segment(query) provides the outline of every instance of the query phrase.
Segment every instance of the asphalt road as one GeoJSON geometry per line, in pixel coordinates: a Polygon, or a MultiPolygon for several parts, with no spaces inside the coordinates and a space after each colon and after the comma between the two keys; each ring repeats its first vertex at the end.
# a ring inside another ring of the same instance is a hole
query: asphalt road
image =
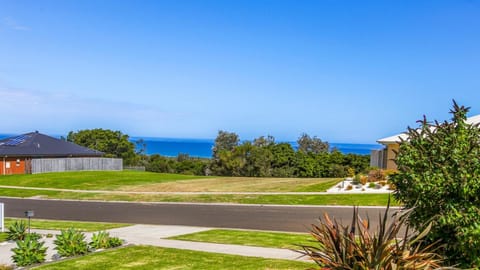
{"type": "MultiPolygon", "coordinates": [[[[316,222],[320,216],[326,213],[347,224],[351,221],[352,213],[352,207],[315,206],[309,207],[287,206],[249,205],[217,205],[195,204],[153,203],[129,203],[107,202],[19,199],[0,197],[0,202],[5,203],[5,217],[24,217],[25,210],[33,210],[36,218],[87,221],[115,222],[145,224],[181,225],[213,227],[302,232],[307,232],[311,224],[316,222]]],[[[368,215],[375,229],[378,215],[384,212],[385,208],[362,207],[359,211],[360,215],[364,217],[368,215]]]]}

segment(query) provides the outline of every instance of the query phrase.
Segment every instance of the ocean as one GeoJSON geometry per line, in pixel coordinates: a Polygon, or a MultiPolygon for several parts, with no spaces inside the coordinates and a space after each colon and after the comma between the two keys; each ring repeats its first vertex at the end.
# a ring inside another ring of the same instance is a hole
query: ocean
{"type": "MultiPolygon", "coordinates": [[[[143,139],[146,146],[146,153],[150,155],[153,154],[159,154],[165,156],[174,157],[181,153],[190,155],[190,156],[195,157],[210,158],[212,155],[212,148],[214,144],[214,139],[190,139],[168,138],[142,137],[132,137],[129,139],[133,142],[143,139]]],[[[341,143],[330,143],[330,146],[337,149],[344,154],[349,154],[347,153],[366,155],[370,154],[371,150],[377,150],[382,148],[382,146],[378,144],[363,144],[341,143]]],[[[0,134],[0,139],[1,139],[15,135],[7,134],[0,134]]],[[[288,142],[295,148],[296,148],[296,142],[288,142]]],[[[60,135],[53,135],[53,137],[60,138],[60,135]]],[[[137,151],[141,147],[137,146],[137,151]]]]}
{"type": "MultiPolygon", "coordinates": [[[[140,139],[143,139],[146,146],[146,154],[158,154],[172,157],[176,156],[180,153],[187,154],[194,157],[212,157],[212,148],[214,144],[214,140],[202,139],[186,139],[164,138],[150,138],[132,137],[130,141],[134,142],[140,139]]],[[[363,144],[341,143],[330,143],[331,148],[335,148],[345,154],[352,154],[369,155],[372,150],[377,150],[382,149],[382,146],[378,144],[363,144]]],[[[297,145],[297,142],[288,142],[296,149],[297,145]]]]}

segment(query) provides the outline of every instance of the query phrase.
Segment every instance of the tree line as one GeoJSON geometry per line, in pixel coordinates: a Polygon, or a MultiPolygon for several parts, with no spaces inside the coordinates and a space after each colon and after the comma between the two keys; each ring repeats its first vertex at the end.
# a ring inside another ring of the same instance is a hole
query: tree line
{"type": "Polygon", "coordinates": [[[369,155],[344,154],[336,149],[332,149],[328,143],[315,136],[311,137],[304,133],[298,138],[296,150],[290,143],[282,142],[276,142],[274,136],[262,136],[251,141],[241,141],[236,133],[224,131],[219,131],[212,150],[212,158],[200,158],[192,157],[187,154],[180,154],[176,157],[167,157],[156,154],[147,156],[145,152],[146,144],[141,140],[134,143],[129,140],[129,136],[118,131],[99,129],[92,129],[69,133],[66,139],[80,145],[104,152],[106,157],[118,157],[123,159],[126,166],[144,166],[147,171],[169,173],[176,173],[198,175],[236,176],[259,177],[339,177],[352,176],[357,173],[364,172],[369,169],[369,155]]]}

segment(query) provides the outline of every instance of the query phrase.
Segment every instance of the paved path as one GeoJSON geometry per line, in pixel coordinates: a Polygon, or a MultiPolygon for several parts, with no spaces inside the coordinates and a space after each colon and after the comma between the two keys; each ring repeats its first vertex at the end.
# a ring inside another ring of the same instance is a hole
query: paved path
{"type": "MultiPolygon", "coordinates": [[[[138,224],[173,225],[248,229],[301,232],[307,232],[310,224],[315,223],[323,213],[327,213],[346,225],[350,223],[352,216],[352,207],[312,206],[295,206],[216,204],[163,203],[140,203],[80,201],[45,200],[31,199],[6,198],[0,197],[0,202],[5,203],[5,216],[10,217],[23,217],[26,210],[34,210],[36,218],[67,220],[117,222],[138,224]]],[[[371,216],[372,229],[377,226],[378,214],[385,211],[385,207],[361,207],[359,212],[360,216],[371,216]]]]}
{"type": "MultiPolygon", "coordinates": [[[[307,261],[308,258],[300,256],[297,252],[285,249],[267,248],[247,246],[196,242],[164,239],[174,236],[210,230],[211,228],[183,226],[166,226],[144,225],[135,225],[126,227],[107,230],[111,235],[126,240],[128,244],[149,245],[170,248],[184,249],[191,250],[217,253],[277,259],[298,260],[307,261]]],[[[5,242],[0,244],[0,264],[13,264],[11,257],[12,254],[11,249],[17,245],[13,242],[5,242]]],[[[47,260],[51,260],[55,253],[53,242],[54,238],[42,238],[47,248],[47,260]]],[[[43,234],[50,233],[58,235],[59,231],[31,230],[43,234]]],[[[87,241],[90,241],[92,233],[86,233],[87,241]]]]}
{"type": "Polygon", "coordinates": [[[144,225],[135,225],[131,226],[109,230],[112,235],[127,240],[128,243],[149,245],[172,248],[229,254],[246,256],[250,256],[277,259],[302,260],[308,260],[304,257],[300,257],[299,253],[285,249],[269,248],[235,245],[198,242],[163,239],[175,236],[208,230],[212,228],[181,226],[166,226],[144,225]]]}
{"type": "Polygon", "coordinates": [[[327,192],[209,192],[205,191],[197,192],[175,192],[131,191],[100,190],[90,190],[70,189],[50,188],[34,187],[16,186],[12,186],[0,185],[0,188],[11,189],[35,190],[46,191],[72,192],[79,193],[98,193],[109,194],[142,195],[326,195],[335,193],[336,194],[348,194],[352,193],[361,194],[368,194],[385,193],[389,193],[392,191],[378,190],[367,190],[369,191],[354,190],[346,192],[344,191],[334,191],[334,190],[327,192]]]}

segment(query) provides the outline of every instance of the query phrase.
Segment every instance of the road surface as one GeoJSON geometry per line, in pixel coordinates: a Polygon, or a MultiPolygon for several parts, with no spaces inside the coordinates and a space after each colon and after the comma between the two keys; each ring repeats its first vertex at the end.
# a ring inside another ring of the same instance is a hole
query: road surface
{"type": "MultiPolygon", "coordinates": [[[[27,199],[8,198],[0,197],[0,202],[5,203],[5,217],[24,217],[25,210],[34,210],[34,218],[69,220],[112,222],[143,224],[181,225],[212,227],[301,232],[307,232],[312,223],[316,223],[319,217],[326,213],[347,224],[352,220],[352,207],[316,206],[280,206],[258,205],[229,205],[207,204],[162,203],[133,203],[111,202],[74,201],[27,199]]],[[[362,217],[369,215],[374,229],[379,214],[385,211],[385,207],[361,207],[359,212],[362,217]]]]}

